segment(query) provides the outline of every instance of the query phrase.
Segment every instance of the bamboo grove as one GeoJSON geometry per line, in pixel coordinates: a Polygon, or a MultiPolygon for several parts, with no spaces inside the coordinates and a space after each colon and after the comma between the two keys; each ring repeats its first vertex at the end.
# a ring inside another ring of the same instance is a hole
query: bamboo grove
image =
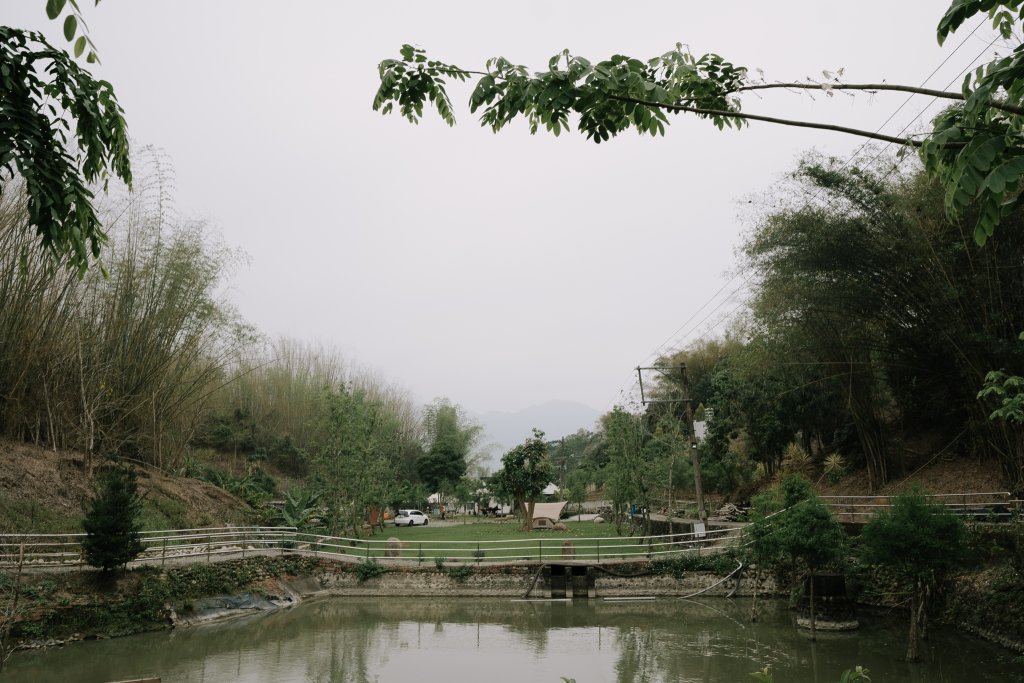
{"type": "MultiPolygon", "coordinates": [[[[999,459],[1007,484],[1018,491],[1024,483],[1024,444],[1020,424],[991,417],[1000,404],[978,395],[992,369],[1019,374],[1024,367],[1024,345],[1017,338],[1024,325],[1024,217],[1019,210],[1006,218],[1007,231],[981,248],[974,242],[969,217],[952,223],[943,212],[942,187],[922,171],[869,171],[824,158],[808,157],[790,177],[787,186],[760,201],[764,208],[741,247],[741,269],[749,288],[749,301],[722,339],[705,340],[662,359],[663,364],[688,363],[694,400],[707,410],[708,434],[701,447],[711,485],[726,492],[743,486],[758,471],[770,475],[787,466],[841,475],[852,468],[864,468],[874,489],[938,454],[999,459]]],[[[669,379],[663,379],[661,392],[679,391],[669,379]]],[[[656,411],[647,421],[672,417],[656,411]]]]}

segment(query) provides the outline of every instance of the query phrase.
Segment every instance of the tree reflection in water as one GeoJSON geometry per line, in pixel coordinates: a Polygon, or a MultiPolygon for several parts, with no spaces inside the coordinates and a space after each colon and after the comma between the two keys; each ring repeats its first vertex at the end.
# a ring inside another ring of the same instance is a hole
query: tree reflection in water
{"type": "Polygon", "coordinates": [[[1000,660],[1001,650],[961,635],[933,631],[924,662],[914,669],[899,661],[903,624],[870,624],[853,634],[822,634],[814,645],[796,628],[784,604],[775,604],[756,625],[746,622],[747,602],[722,599],[683,601],[675,599],[628,603],[595,601],[557,602],[514,602],[507,599],[375,599],[338,597],[307,602],[293,609],[229,623],[78,644],[56,650],[16,654],[0,681],[101,683],[158,674],[165,683],[292,683],[368,683],[372,681],[429,681],[495,683],[533,681],[559,683],[561,675],[583,682],[676,683],[747,680],[750,672],[770,664],[778,680],[788,683],[835,682],[841,671],[858,663],[869,667],[877,680],[945,682],[1010,680],[1014,674],[1009,656],[1000,660]]]}

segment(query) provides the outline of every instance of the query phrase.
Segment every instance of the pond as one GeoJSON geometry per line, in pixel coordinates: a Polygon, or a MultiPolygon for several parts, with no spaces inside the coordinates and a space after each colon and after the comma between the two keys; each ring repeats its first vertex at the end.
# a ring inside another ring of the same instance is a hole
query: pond
{"type": "Polygon", "coordinates": [[[749,673],[770,664],[778,683],[837,683],[841,671],[860,663],[871,670],[873,682],[953,683],[1020,680],[1024,666],[1014,663],[1012,653],[974,638],[947,630],[933,630],[922,649],[924,662],[913,666],[899,661],[905,647],[903,621],[871,617],[858,632],[820,635],[816,644],[794,627],[792,615],[781,603],[767,603],[759,623],[748,622],[749,600],[708,599],[697,601],[674,599],[638,602],[585,601],[565,602],[517,602],[504,599],[322,598],[290,609],[230,622],[109,640],[77,643],[62,648],[14,654],[0,680],[40,683],[104,683],[149,675],[162,677],[162,683],[412,682],[475,683],[560,683],[563,675],[581,683],[730,682],[753,681],[749,673]]]}

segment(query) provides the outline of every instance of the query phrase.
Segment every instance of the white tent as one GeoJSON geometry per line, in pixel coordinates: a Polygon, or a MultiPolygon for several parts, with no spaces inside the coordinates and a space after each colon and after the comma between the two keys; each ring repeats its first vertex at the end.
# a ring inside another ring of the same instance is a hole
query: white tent
{"type": "Polygon", "coordinates": [[[533,518],[535,519],[544,517],[549,518],[557,522],[560,518],[561,512],[567,503],[564,501],[559,502],[545,503],[538,502],[534,504],[533,518]]]}

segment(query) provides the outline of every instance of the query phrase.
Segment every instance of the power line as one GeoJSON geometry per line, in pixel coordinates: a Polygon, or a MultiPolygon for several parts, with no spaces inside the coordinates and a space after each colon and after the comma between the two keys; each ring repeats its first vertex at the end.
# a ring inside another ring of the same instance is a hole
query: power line
{"type": "MultiPolygon", "coordinates": [[[[954,49],[921,83],[919,87],[923,88],[975,34],[986,23],[983,19],[974,28],[954,49]]],[[[943,89],[947,89],[960,79],[992,46],[998,38],[997,36],[943,89]]],[[[735,275],[689,318],[669,339],[673,339],[678,333],[685,326],[726,287],[738,278],[739,274],[735,275]]],[[[912,92],[904,101],[874,132],[879,133],[910,101],[916,95],[912,92]]],[[[861,152],[872,143],[864,141],[838,169],[840,171],[850,166],[861,152]]],[[[933,96],[931,102],[907,123],[896,136],[902,136],[916,120],[922,116],[926,108],[938,100],[933,96]]],[[[865,166],[870,168],[893,143],[889,142],[885,144],[865,166]]],[[[825,190],[821,188],[806,201],[809,203],[821,197],[825,190]]],[[[663,342],[644,362],[659,354],[668,342],[663,342]]],[[[754,274],[750,273],[733,293],[734,294],[751,280],[754,274]]],[[[687,334],[692,333],[710,316],[706,316],[701,322],[694,326],[687,334]]],[[[698,339],[704,338],[715,326],[707,330],[698,339]]],[[[714,309],[718,310],[724,302],[714,309]]],[[[882,178],[890,176],[891,172],[882,178]]]]}

